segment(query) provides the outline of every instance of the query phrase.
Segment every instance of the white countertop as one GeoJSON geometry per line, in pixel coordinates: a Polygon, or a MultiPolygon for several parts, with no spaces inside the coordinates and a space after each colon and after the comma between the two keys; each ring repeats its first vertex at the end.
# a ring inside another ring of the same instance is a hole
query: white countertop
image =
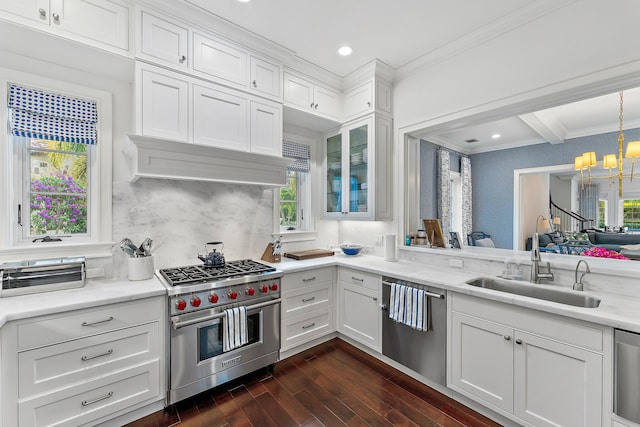
{"type": "MultiPolygon", "coordinates": [[[[602,302],[598,308],[583,308],[470,286],[465,284],[467,280],[486,275],[477,272],[404,261],[389,262],[380,257],[367,255],[349,256],[338,253],[333,256],[300,261],[283,258],[283,262],[270,264],[286,273],[301,271],[326,266],[341,266],[412,282],[437,286],[447,290],[556,314],[640,333],[640,298],[599,292],[585,291],[584,293],[600,298],[602,302]]],[[[87,280],[86,285],[81,288],[19,296],[0,298],[0,327],[8,321],[138,299],[165,294],[166,290],[157,278],[143,281],[113,280],[87,280]]],[[[566,292],[577,292],[557,285],[533,285],[537,286],[548,286],[566,292]]]]}

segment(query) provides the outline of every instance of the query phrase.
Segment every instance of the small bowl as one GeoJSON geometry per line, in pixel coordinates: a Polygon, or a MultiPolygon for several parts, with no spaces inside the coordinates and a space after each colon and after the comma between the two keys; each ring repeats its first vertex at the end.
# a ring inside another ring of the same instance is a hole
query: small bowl
{"type": "Polygon", "coordinates": [[[329,165],[329,169],[332,170],[339,170],[342,166],[341,162],[331,162],[329,165]]]}
{"type": "Polygon", "coordinates": [[[344,254],[349,255],[357,255],[361,252],[364,247],[364,245],[360,244],[343,244],[339,246],[342,250],[344,254]]]}

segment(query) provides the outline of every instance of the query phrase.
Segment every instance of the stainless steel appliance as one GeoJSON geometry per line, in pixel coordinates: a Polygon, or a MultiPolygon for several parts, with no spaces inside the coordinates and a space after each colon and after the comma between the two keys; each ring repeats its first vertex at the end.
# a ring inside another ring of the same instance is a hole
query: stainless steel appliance
{"type": "Polygon", "coordinates": [[[638,396],[640,396],[640,334],[630,332],[616,329],[614,333],[615,344],[614,355],[615,353],[614,378],[614,413],[626,419],[640,424],[640,406],[638,403],[638,396]]]}
{"type": "Polygon", "coordinates": [[[85,283],[85,257],[69,257],[67,258],[58,258],[0,263],[0,297],[20,295],[73,288],[82,287],[85,283]]]}
{"type": "Polygon", "coordinates": [[[383,277],[383,309],[384,311],[382,325],[382,353],[386,356],[439,384],[446,385],[446,291],[432,286],[426,286],[387,277],[383,277]],[[388,316],[388,308],[390,304],[391,287],[393,283],[401,284],[425,290],[428,297],[426,301],[428,331],[420,331],[393,320],[388,316]]]}
{"type": "Polygon", "coordinates": [[[219,267],[207,267],[200,265],[161,269],[158,275],[168,289],[169,301],[170,336],[169,353],[170,364],[168,402],[171,404],[253,371],[273,364],[278,360],[280,345],[280,279],[283,273],[272,267],[250,260],[229,261],[219,267]],[[225,309],[246,305],[248,340],[247,344],[227,352],[223,351],[223,341],[225,309]]]}

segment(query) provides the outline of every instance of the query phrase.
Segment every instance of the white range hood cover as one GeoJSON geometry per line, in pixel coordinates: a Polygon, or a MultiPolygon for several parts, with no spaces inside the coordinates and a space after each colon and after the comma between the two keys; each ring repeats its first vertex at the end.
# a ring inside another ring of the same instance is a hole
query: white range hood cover
{"type": "Polygon", "coordinates": [[[159,138],[136,135],[128,135],[134,146],[133,152],[131,156],[132,163],[131,167],[132,173],[131,182],[135,182],[140,178],[156,178],[182,180],[225,182],[231,183],[250,184],[272,187],[281,187],[286,185],[287,175],[287,166],[292,163],[292,159],[224,149],[207,146],[179,142],[159,138]]]}

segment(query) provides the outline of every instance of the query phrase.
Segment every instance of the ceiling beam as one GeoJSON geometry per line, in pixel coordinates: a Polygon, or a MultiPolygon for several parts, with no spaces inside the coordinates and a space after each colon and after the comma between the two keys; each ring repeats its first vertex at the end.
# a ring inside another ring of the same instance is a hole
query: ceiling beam
{"type": "Polygon", "coordinates": [[[543,119],[540,114],[534,113],[519,115],[518,118],[547,141],[552,144],[560,144],[565,142],[565,139],[568,132],[559,120],[543,119]]]}

